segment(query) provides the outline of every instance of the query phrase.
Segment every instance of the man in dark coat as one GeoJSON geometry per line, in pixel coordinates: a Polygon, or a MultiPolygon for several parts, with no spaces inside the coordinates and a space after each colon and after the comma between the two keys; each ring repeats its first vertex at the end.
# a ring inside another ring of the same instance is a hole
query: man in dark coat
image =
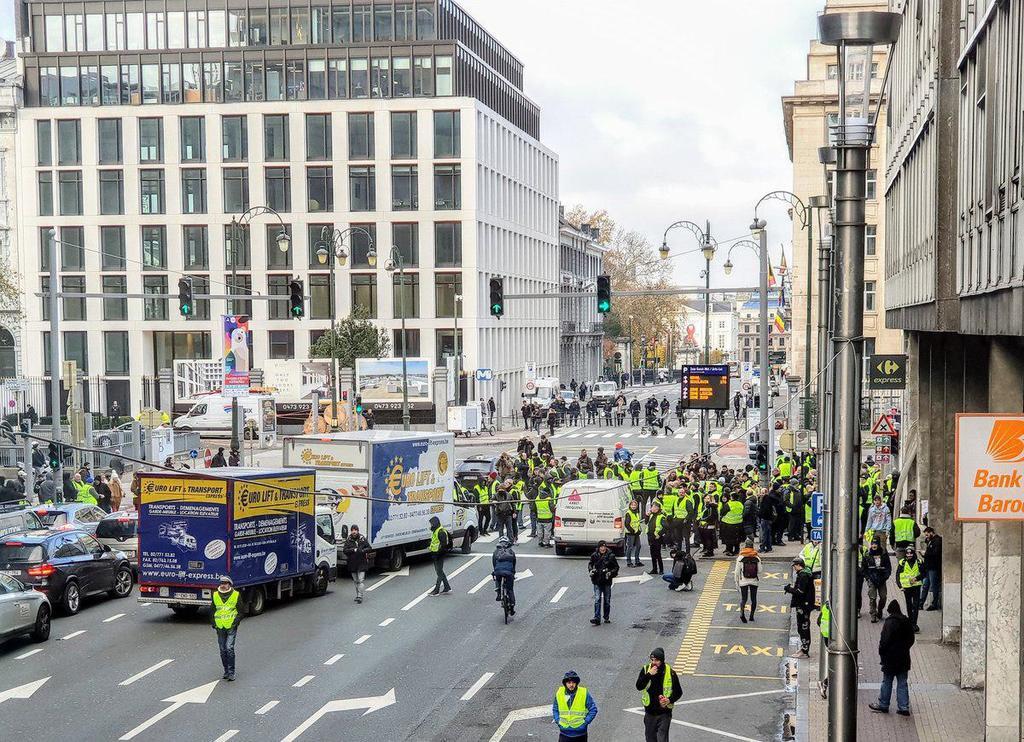
{"type": "Polygon", "coordinates": [[[879,644],[879,652],[883,677],[878,701],[869,705],[870,710],[880,713],[888,713],[894,678],[896,682],[897,713],[904,716],[910,716],[909,704],[910,700],[907,678],[911,665],[910,650],[915,641],[914,628],[910,619],[903,614],[897,601],[893,599],[888,606],[888,615],[882,628],[879,644]]]}
{"type": "Polygon", "coordinates": [[[611,590],[614,578],[618,575],[619,567],[616,558],[603,539],[591,556],[588,569],[594,589],[594,618],[590,621],[595,626],[600,624],[602,613],[605,624],[610,622],[610,612],[611,590]]]}

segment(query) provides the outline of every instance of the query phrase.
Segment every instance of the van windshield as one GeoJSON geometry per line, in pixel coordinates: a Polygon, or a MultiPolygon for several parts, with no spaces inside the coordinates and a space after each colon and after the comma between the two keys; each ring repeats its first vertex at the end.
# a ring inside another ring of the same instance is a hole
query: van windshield
{"type": "Polygon", "coordinates": [[[196,404],[188,413],[187,417],[194,417],[198,416],[205,415],[207,410],[207,404],[196,404]]]}

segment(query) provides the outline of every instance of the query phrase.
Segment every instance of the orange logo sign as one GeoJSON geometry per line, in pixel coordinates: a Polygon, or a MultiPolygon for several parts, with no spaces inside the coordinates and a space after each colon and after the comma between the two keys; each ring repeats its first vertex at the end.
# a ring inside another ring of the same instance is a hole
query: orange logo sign
{"type": "Polygon", "coordinates": [[[994,422],[988,443],[987,452],[995,461],[1011,463],[1024,461],[1024,421],[1013,419],[998,419],[994,422]]]}

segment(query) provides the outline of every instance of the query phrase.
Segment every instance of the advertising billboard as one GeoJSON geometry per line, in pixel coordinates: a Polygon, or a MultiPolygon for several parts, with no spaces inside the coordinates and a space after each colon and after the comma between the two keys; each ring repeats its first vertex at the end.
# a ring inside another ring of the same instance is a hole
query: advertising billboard
{"type": "Polygon", "coordinates": [[[232,564],[231,574],[237,586],[261,582],[271,577],[312,571],[314,564],[315,519],[314,514],[314,475],[310,473],[297,476],[266,478],[255,481],[235,482],[233,495],[232,564]]]}
{"type": "Polygon", "coordinates": [[[955,508],[956,518],[963,521],[1024,520],[1024,415],[960,413],[956,415],[955,472],[955,508]]]}
{"type": "MultiPolygon", "coordinates": [[[[402,403],[402,358],[371,359],[359,357],[356,361],[356,393],[360,395],[364,403],[402,403]]],[[[408,383],[408,398],[410,403],[430,404],[432,396],[429,360],[424,358],[408,358],[406,362],[408,383]]]]}
{"type": "Polygon", "coordinates": [[[223,375],[222,394],[226,396],[244,396],[248,394],[250,386],[251,355],[249,345],[249,315],[222,315],[223,341],[223,375]]]}
{"type": "Polygon", "coordinates": [[[428,501],[443,501],[453,490],[454,463],[450,456],[451,439],[448,435],[414,440],[375,443],[372,454],[372,481],[383,483],[383,487],[375,487],[368,538],[372,546],[408,540],[408,536],[429,534],[429,517],[437,515],[443,524],[451,521],[454,509],[452,505],[433,504],[428,501]]]}

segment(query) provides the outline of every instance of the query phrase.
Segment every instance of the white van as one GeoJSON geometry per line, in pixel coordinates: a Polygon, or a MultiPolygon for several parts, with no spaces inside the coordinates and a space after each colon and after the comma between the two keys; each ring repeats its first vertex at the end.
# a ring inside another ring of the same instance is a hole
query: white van
{"type": "MultiPolygon", "coordinates": [[[[171,426],[178,431],[194,431],[204,435],[215,435],[227,437],[231,435],[231,419],[232,397],[220,395],[209,395],[203,397],[192,406],[187,413],[174,419],[171,426]]],[[[238,397],[240,413],[243,417],[242,424],[244,430],[246,421],[251,420],[258,424],[262,400],[274,398],[269,395],[249,394],[251,395],[238,397]]]]}
{"type": "Polygon", "coordinates": [[[564,555],[569,547],[578,546],[593,547],[603,539],[617,554],[622,555],[625,547],[624,514],[631,498],[628,483],[618,480],[586,479],[572,481],[563,485],[557,502],[554,523],[555,554],[564,555]]]}
{"type": "Polygon", "coordinates": [[[618,386],[615,381],[599,381],[594,383],[591,389],[591,395],[593,399],[600,403],[614,401],[618,393],[618,386]]]}

